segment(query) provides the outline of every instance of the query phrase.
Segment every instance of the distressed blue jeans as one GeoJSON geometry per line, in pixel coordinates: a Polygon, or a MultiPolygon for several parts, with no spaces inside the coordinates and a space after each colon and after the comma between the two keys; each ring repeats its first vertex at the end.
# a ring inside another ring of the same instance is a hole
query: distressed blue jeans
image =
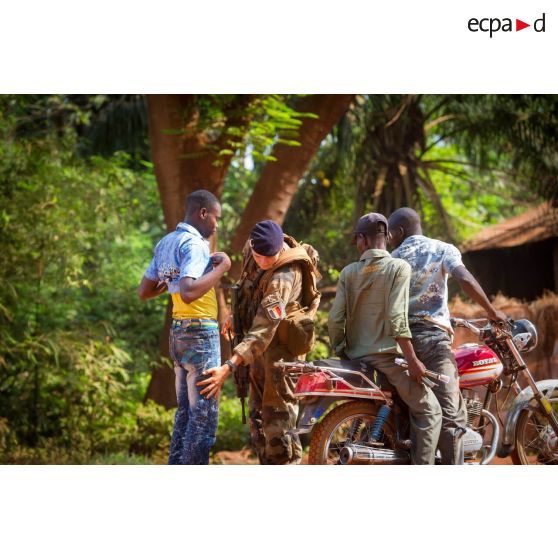
{"type": "Polygon", "coordinates": [[[174,364],[177,406],[169,455],[169,464],[208,464],[210,450],[215,442],[218,423],[218,398],[207,399],[199,393],[202,388],[195,385],[201,379],[203,370],[220,365],[220,353],[219,332],[217,322],[206,320],[202,321],[192,320],[173,320],[170,332],[170,355],[174,364]]]}

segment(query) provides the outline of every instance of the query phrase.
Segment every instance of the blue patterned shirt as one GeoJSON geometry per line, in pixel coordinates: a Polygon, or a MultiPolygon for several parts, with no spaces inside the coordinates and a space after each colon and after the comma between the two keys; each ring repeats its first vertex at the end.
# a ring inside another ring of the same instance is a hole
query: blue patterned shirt
{"type": "Polygon", "coordinates": [[[144,275],[149,279],[166,283],[173,302],[173,317],[178,318],[208,318],[215,319],[217,315],[217,303],[214,289],[210,289],[207,293],[195,301],[189,304],[184,303],[180,296],[180,278],[187,277],[197,279],[214,269],[210,259],[209,244],[196,228],[182,221],[174,231],[163,237],[155,247],[153,259],[144,275]]]}
{"type": "Polygon", "coordinates": [[[448,303],[447,279],[457,267],[463,265],[459,250],[453,245],[421,235],[411,235],[397,249],[392,252],[393,257],[403,259],[411,265],[411,275],[409,299],[409,321],[410,325],[427,320],[452,333],[448,303]]]}

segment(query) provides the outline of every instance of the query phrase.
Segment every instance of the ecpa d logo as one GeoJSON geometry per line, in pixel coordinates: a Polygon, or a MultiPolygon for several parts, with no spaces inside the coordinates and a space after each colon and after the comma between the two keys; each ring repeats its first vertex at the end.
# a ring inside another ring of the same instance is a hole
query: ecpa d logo
{"type": "MultiPolygon", "coordinates": [[[[468,22],[468,29],[472,32],[488,32],[491,39],[495,32],[507,32],[520,31],[529,27],[532,25],[516,18],[515,21],[515,29],[512,22],[512,18],[484,18],[480,19],[476,18],[471,18],[468,22]]],[[[535,20],[532,26],[535,32],[545,32],[545,13],[543,13],[541,17],[535,20]]]]}

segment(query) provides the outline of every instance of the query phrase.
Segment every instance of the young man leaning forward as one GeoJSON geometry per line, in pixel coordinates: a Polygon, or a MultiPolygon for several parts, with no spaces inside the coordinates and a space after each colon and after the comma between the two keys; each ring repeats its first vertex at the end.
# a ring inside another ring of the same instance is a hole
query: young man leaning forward
{"type": "Polygon", "coordinates": [[[423,235],[419,216],[412,208],[400,208],[389,217],[390,244],[394,249],[392,256],[409,264],[411,269],[409,309],[409,319],[414,350],[429,370],[447,375],[451,378],[449,383],[437,383],[433,390],[442,408],[443,418],[439,444],[442,464],[464,464],[464,451],[462,438],[467,422],[467,415],[464,401],[459,388],[459,381],[456,362],[452,350],[453,331],[450,322],[447,286],[448,275],[454,277],[465,292],[486,311],[488,317],[494,321],[506,320],[505,314],[495,309],[478,283],[462,263],[460,252],[455,246],[423,235]]]}
{"type": "Polygon", "coordinates": [[[335,299],[330,312],[328,322],[331,344],[337,355],[343,358],[363,360],[384,374],[410,409],[412,446],[411,455],[413,464],[433,464],[441,425],[441,408],[432,391],[421,382],[426,369],[414,353],[407,315],[411,268],[406,262],[392,258],[386,250],[387,220],[382,214],[371,213],[361,217],[353,233],[360,259],[344,268],[340,274],[335,299]],[[410,376],[394,361],[402,352],[407,361],[410,376]]]}

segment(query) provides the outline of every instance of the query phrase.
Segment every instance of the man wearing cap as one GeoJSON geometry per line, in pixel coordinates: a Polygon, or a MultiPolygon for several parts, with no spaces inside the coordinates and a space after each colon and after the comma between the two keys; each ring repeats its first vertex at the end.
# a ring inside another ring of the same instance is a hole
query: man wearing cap
{"type": "Polygon", "coordinates": [[[411,269],[409,312],[409,321],[416,353],[430,370],[450,376],[449,384],[438,383],[433,389],[442,408],[443,420],[439,443],[442,464],[462,464],[464,460],[464,450],[461,438],[466,429],[467,415],[464,401],[459,388],[457,365],[451,348],[453,334],[448,306],[447,280],[449,275],[455,278],[466,293],[485,310],[489,318],[496,321],[506,320],[505,314],[495,309],[478,283],[462,263],[460,252],[455,246],[423,235],[419,216],[412,208],[400,208],[389,216],[390,243],[394,250],[391,255],[408,263],[411,269]]]}
{"type": "Polygon", "coordinates": [[[360,255],[359,261],[347,265],[340,274],[335,297],[328,319],[329,334],[332,346],[339,357],[364,360],[386,376],[409,408],[411,417],[412,460],[413,464],[433,464],[441,425],[441,409],[432,391],[421,382],[426,369],[416,356],[412,346],[407,314],[410,273],[410,266],[401,260],[393,259],[386,250],[386,243],[388,227],[386,218],[382,214],[370,213],[360,218],[353,233],[353,241],[360,255]],[[410,375],[394,361],[402,352],[407,361],[410,375]]]}
{"type": "MultiPolygon", "coordinates": [[[[272,365],[279,359],[292,360],[301,355],[293,353],[282,338],[279,326],[293,308],[302,308],[303,282],[306,276],[303,268],[308,258],[303,248],[290,237],[286,236],[279,225],[270,220],[257,223],[251,231],[249,241],[245,247],[243,273],[239,284],[246,282],[249,288],[240,291],[243,305],[253,308],[247,330],[241,343],[235,347],[232,357],[222,366],[209,369],[203,374],[211,376],[198,384],[205,388],[201,393],[209,397],[217,395],[225,379],[237,367],[243,364],[250,365],[250,382],[249,411],[251,436],[261,464],[296,464],[300,462],[302,449],[298,436],[291,431],[296,427],[298,404],[294,396],[294,381],[272,365]],[[252,270],[246,271],[250,262],[255,264],[252,270]]],[[[230,319],[223,328],[224,335],[230,327],[230,319]]]]}
{"type": "Polygon", "coordinates": [[[139,286],[138,295],[143,301],[168,291],[172,299],[172,322],[169,340],[170,355],[174,363],[177,408],[170,448],[169,464],[208,464],[209,452],[215,441],[218,418],[218,403],[217,399],[209,401],[200,396],[196,381],[206,367],[220,363],[220,349],[217,316],[217,303],[214,287],[232,264],[227,255],[221,252],[210,254],[207,239],[217,230],[217,221],[221,215],[221,207],[217,198],[210,191],[198,190],[188,196],[186,203],[186,214],[184,222],[179,223],[176,230],[166,235],[156,246],[153,258],[139,286]]]}

